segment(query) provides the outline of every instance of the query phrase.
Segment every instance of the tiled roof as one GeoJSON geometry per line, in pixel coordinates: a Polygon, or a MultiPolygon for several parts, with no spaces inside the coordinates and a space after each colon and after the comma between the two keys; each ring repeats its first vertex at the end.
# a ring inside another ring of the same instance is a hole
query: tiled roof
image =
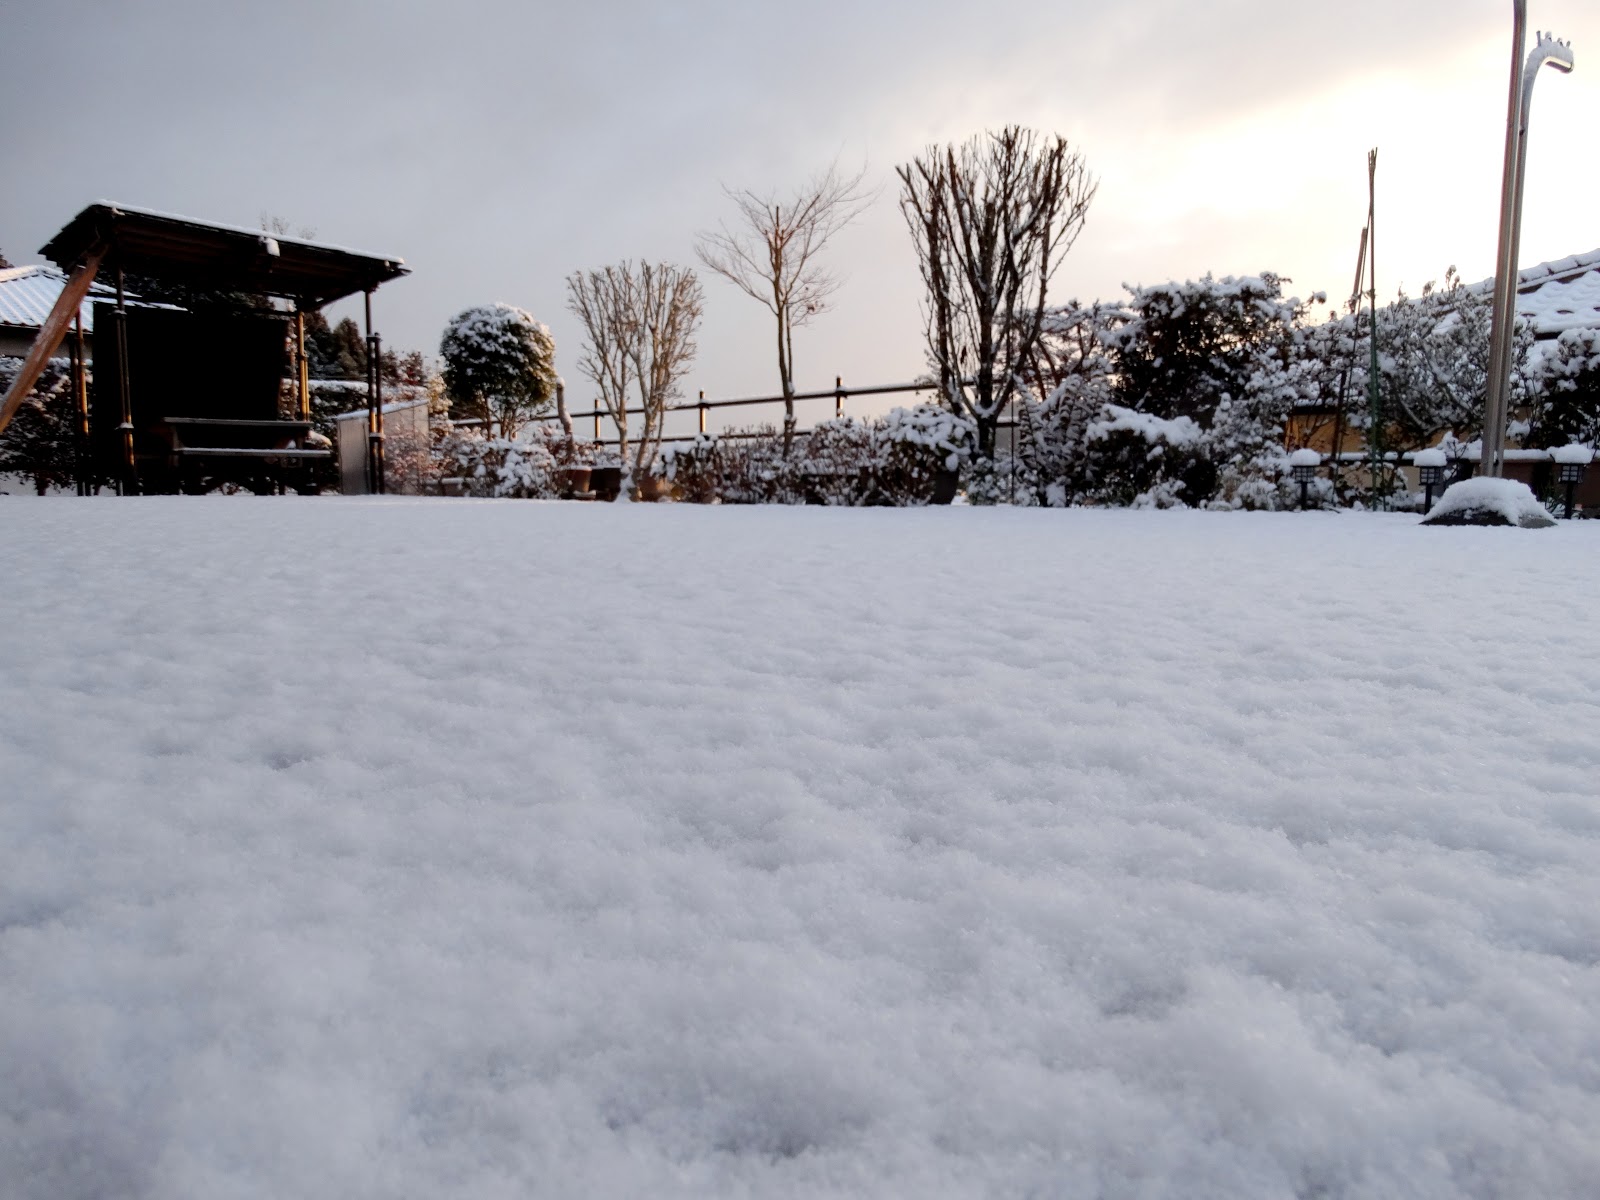
{"type": "MultiPolygon", "coordinates": [[[[1531,320],[1539,337],[1552,337],[1574,328],[1600,328],[1600,252],[1584,257],[1590,260],[1589,264],[1576,263],[1561,270],[1553,270],[1541,279],[1520,283],[1516,306],[1519,314],[1531,320]]],[[[1527,281],[1530,272],[1520,274],[1527,281]]]]}
{"type": "MultiPolygon", "coordinates": [[[[1535,265],[1518,272],[1517,313],[1532,322],[1539,338],[1552,338],[1567,330],[1577,328],[1600,328],[1600,249],[1586,253],[1535,265]]],[[[1490,278],[1474,286],[1474,291],[1491,292],[1494,280],[1490,278]]]]}
{"type": "MultiPolygon", "coordinates": [[[[38,265],[12,268],[0,270],[0,325],[36,329],[42,326],[60,295],[66,279],[64,273],[52,266],[38,265]]],[[[104,300],[112,294],[109,289],[95,285],[81,307],[84,330],[92,333],[93,324],[92,309],[94,300],[104,300]]]]}

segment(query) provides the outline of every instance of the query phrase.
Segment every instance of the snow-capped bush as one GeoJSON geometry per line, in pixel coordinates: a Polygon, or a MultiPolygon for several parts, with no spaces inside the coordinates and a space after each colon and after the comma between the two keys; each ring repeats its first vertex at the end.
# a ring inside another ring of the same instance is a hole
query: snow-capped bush
{"type": "Polygon", "coordinates": [[[796,439],[788,455],[784,455],[782,435],[772,428],[718,438],[702,434],[691,442],[667,446],[663,452],[666,474],[686,500],[696,502],[919,506],[935,501],[939,487],[971,460],[976,442],[975,423],[931,404],[895,410],[878,419],[838,418],[820,423],[807,435],[796,439]]]}
{"type": "Polygon", "coordinates": [[[496,423],[502,436],[514,437],[522,423],[548,406],[556,393],[555,348],[549,329],[524,310],[505,304],[495,304],[464,310],[447,325],[439,348],[444,362],[443,381],[454,403],[457,417],[468,416],[496,423]]]}
{"type": "Polygon", "coordinates": [[[475,434],[456,432],[444,437],[438,448],[441,474],[447,478],[459,479],[462,494],[482,498],[554,498],[558,493],[557,464],[549,449],[541,441],[522,441],[504,438],[488,438],[475,434]]]}
{"type": "Polygon", "coordinates": [[[1573,442],[1593,444],[1600,440],[1600,329],[1572,329],[1562,333],[1551,350],[1541,358],[1535,372],[1537,387],[1528,445],[1553,447],[1573,442]]]}

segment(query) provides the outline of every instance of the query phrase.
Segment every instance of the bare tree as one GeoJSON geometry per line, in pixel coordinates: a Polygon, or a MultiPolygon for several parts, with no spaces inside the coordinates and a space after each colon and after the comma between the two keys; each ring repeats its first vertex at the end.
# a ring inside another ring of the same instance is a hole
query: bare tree
{"type": "Polygon", "coordinates": [[[625,476],[619,497],[631,498],[634,476],[650,471],[659,451],[667,405],[679,395],[679,385],[696,352],[695,333],[702,315],[703,291],[693,271],[673,264],[627,263],[574,274],[567,279],[569,307],[583,323],[589,341],[579,365],[599,388],[600,402],[617,426],[625,476]],[[643,417],[630,462],[630,400],[638,401],[634,411],[643,417]]]}
{"type": "Polygon", "coordinates": [[[902,184],[901,207],[914,239],[927,295],[926,332],[929,356],[947,405],[978,424],[980,454],[993,457],[997,424],[1004,409],[1022,391],[1039,340],[1049,284],[1081,230],[1097,187],[1081,157],[1060,135],[1043,141],[1032,131],[1012,126],[971,139],[960,146],[931,147],[913,162],[896,169],[902,184]]]}
{"type": "Polygon", "coordinates": [[[785,410],[784,436],[786,453],[795,432],[792,332],[826,310],[841,280],[823,269],[819,257],[829,240],[867,207],[872,198],[861,190],[866,169],[852,176],[840,177],[835,164],[794,193],[786,205],[774,195],[723,189],[738,211],[734,223],[697,237],[697,253],[702,263],[762,304],[775,316],[778,365],[785,410]]]}

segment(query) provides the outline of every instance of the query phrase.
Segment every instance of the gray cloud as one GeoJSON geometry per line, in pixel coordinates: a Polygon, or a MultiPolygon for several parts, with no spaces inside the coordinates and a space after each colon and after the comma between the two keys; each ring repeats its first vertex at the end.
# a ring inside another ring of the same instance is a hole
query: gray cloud
{"type": "MultiPolygon", "coordinates": [[[[693,233],[723,214],[719,184],[784,189],[834,158],[869,163],[884,191],[874,211],[839,241],[837,263],[849,280],[835,311],[797,346],[802,386],[842,372],[861,382],[911,374],[921,367],[915,270],[896,208],[891,169],[932,140],[961,137],[1009,119],[1052,126],[1076,138],[1108,177],[1067,290],[1108,295],[1125,279],[1266,267],[1304,210],[1270,221],[1232,219],[1203,207],[1144,237],[1122,215],[1184,147],[1229,123],[1311,102],[1356,78],[1424,75],[1437,64],[1507,38],[1508,6],[1495,0],[1295,5],[1254,0],[1106,4],[905,2],[512,4],[91,2],[24,2],[0,8],[8,68],[0,77],[0,107],[35,119],[6,121],[0,245],[21,262],[83,204],[102,196],[237,223],[277,214],[328,239],[405,255],[416,274],[379,294],[379,312],[390,343],[433,351],[442,323],[460,307],[493,299],[522,304],[553,325],[570,376],[578,337],[563,308],[562,278],[573,269],[640,255],[691,262],[693,233]]],[[[754,305],[713,283],[695,384],[720,394],[769,388],[768,331],[754,305]]],[[[1300,280],[1305,287],[1343,288],[1345,245],[1361,216],[1322,212],[1330,229],[1304,231],[1330,248],[1309,256],[1336,278],[1300,280]]],[[[1544,20],[1600,51],[1600,19],[1578,0],[1536,4],[1544,20]]],[[[1284,180],[1286,203],[1304,189],[1284,180]]]]}

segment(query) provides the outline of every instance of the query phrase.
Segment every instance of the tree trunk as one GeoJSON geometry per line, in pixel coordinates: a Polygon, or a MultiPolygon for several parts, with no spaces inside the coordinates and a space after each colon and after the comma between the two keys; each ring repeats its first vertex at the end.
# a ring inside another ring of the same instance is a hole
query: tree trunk
{"type": "Polygon", "coordinates": [[[559,422],[568,441],[572,441],[574,434],[572,421],[566,405],[564,381],[557,381],[555,395],[557,411],[559,422]]]}

